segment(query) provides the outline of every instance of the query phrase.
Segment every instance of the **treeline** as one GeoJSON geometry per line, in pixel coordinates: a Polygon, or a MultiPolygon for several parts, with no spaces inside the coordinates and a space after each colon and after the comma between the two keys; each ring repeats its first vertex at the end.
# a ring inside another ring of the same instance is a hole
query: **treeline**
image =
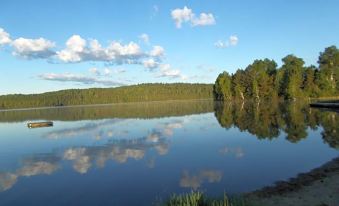
{"type": "Polygon", "coordinates": [[[245,70],[239,69],[233,74],[231,75],[225,71],[218,76],[215,82],[213,91],[215,100],[224,100],[239,99],[243,100],[248,98],[261,99],[270,99],[278,97],[286,99],[292,99],[310,97],[335,96],[339,95],[339,51],[335,45],[327,48],[322,52],[320,54],[318,61],[319,66],[305,66],[303,59],[292,55],[288,55],[282,59],[283,65],[278,69],[277,64],[274,60],[265,59],[263,60],[256,60],[245,68],[245,70]]]}
{"type": "Polygon", "coordinates": [[[307,138],[309,129],[316,130],[321,128],[323,141],[333,148],[339,149],[339,137],[338,133],[339,129],[339,113],[331,111],[325,111],[310,108],[306,101],[287,102],[285,101],[260,101],[262,102],[249,101],[241,102],[237,101],[232,101],[228,102],[215,102],[215,115],[220,125],[227,129],[235,127],[242,131],[248,132],[260,139],[272,139],[277,138],[282,134],[286,135],[286,139],[291,142],[295,143],[307,138]]]}
{"type": "Polygon", "coordinates": [[[213,99],[207,100],[176,101],[150,102],[124,104],[107,105],[99,106],[59,107],[51,109],[35,109],[2,111],[0,117],[0,122],[19,122],[37,120],[66,121],[89,120],[109,119],[118,118],[131,118],[146,119],[188,115],[206,113],[214,111],[213,104],[213,99]]]}
{"type": "Polygon", "coordinates": [[[204,99],[213,97],[213,84],[193,84],[175,83],[173,84],[142,84],[130,86],[125,86],[114,88],[102,88],[80,89],[76,89],[64,90],[39,94],[24,95],[20,94],[8,95],[0,96],[0,109],[27,108],[40,107],[61,106],[78,105],[101,104],[135,102],[152,101],[175,100],[204,99]]]}

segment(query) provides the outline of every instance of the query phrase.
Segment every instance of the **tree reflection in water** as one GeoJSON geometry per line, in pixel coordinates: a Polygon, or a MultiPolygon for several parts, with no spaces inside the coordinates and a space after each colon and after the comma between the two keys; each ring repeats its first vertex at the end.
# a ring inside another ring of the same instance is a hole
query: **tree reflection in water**
{"type": "MultiPolygon", "coordinates": [[[[189,126],[185,126],[195,116],[186,116],[164,121],[156,120],[156,126],[148,129],[144,135],[138,133],[136,138],[131,139],[130,126],[135,126],[137,122],[142,121],[149,122],[148,118],[209,113],[214,109],[215,116],[221,126],[227,129],[234,127],[254,135],[259,139],[268,139],[272,140],[284,135],[289,142],[296,143],[308,137],[308,133],[310,129],[314,130],[321,129],[322,138],[330,147],[339,149],[339,114],[331,111],[324,111],[310,108],[307,103],[299,102],[282,102],[278,101],[262,102],[214,102],[205,101],[200,104],[196,102],[191,108],[185,103],[175,103],[175,108],[180,108],[185,110],[170,109],[162,110],[168,103],[155,108],[160,111],[156,116],[149,116],[151,110],[141,114],[137,118],[146,118],[143,120],[130,118],[108,118],[104,116],[99,116],[99,120],[76,124],[76,127],[67,128],[63,127],[42,134],[42,139],[49,141],[61,141],[66,138],[90,137],[103,140],[100,144],[85,146],[81,144],[70,146],[56,150],[48,154],[34,154],[20,158],[19,168],[9,171],[5,170],[0,172],[0,191],[5,191],[11,188],[20,178],[41,175],[49,175],[62,168],[65,162],[70,162],[74,171],[80,174],[86,174],[92,167],[104,168],[108,161],[120,164],[125,163],[130,159],[135,160],[145,159],[147,167],[155,168],[155,155],[167,155],[171,142],[169,137],[174,136],[176,130],[188,131],[189,126]],[[146,153],[150,151],[155,152],[146,160],[146,153]],[[111,139],[117,136],[121,139],[111,139]],[[187,105],[182,107],[177,105],[187,105]]],[[[204,168],[190,173],[191,169],[183,171],[179,186],[195,189],[206,183],[215,183],[221,181],[223,174],[223,170],[213,170],[204,168]]],[[[239,159],[246,158],[244,150],[239,146],[226,145],[217,151],[220,155],[232,155],[239,159]]],[[[214,123],[202,115],[197,117],[190,125],[198,125],[196,121],[201,121],[206,128],[199,128],[208,133],[206,137],[210,138],[209,134],[208,123],[214,123]]],[[[75,119],[87,119],[89,115],[78,115],[75,119]]],[[[79,108],[75,108],[75,114],[81,114],[79,108]]],[[[98,111],[106,111],[108,108],[99,108],[98,111]]],[[[57,117],[61,117],[63,113],[56,112],[57,117]]],[[[213,114],[209,114],[214,121],[213,114]]]]}
{"type": "Polygon", "coordinates": [[[331,111],[324,111],[317,109],[310,108],[306,102],[293,102],[271,101],[265,102],[215,102],[215,115],[220,125],[225,128],[237,127],[241,131],[245,131],[254,135],[259,139],[273,139],[278,137],[282,132],[286,135],[286,139],[292,143],[296,143],[306,138],[308,134],[307,129],[309,128],[315,130],[319,127],[323,128],[322,135],[323,140],[331,147],[338,149],[339,147],[339,114],[331,111]]]}

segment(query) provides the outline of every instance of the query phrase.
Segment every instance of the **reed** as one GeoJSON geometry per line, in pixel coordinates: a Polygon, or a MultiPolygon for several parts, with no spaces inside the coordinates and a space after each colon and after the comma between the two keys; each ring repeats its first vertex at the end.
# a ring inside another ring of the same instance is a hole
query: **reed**
{"type": "Polygon", "coordinates": [[[202,192],[196,191],[197,192],[192,191],[192,192],[185,194],[178,195],[174,194],[164,205],[165,206],[246,206],[248,205],[244,199],[240,197],[236,197],[230,198],[224,193],[223,197],[219,199],[214,199],[206,197],[202,192]]]}

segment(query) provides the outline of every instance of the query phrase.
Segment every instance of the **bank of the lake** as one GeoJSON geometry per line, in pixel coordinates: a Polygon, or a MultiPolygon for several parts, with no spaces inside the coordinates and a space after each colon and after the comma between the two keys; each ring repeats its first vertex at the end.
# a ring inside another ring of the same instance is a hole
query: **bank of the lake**
{"type": "Polygon", "coordinates": [[[246,195],[247,199],[255,205],[272,206],[284,206],[288,205],[309,206],[327,205],[328,206],[336,206],[339,201],[338,190],[339,192],[339,157],[338,157],[309,172],[300,174],[297,177],[284,181],[277,182],[274,186],[267,187],[253,192],[246,195]]]}
{"type": "Polygon", "coordinates": [[[36,108],[39,107],[59,107],[79,105],[109,104],[116,103],[143,102],[157,101],[180,100],[211,99],[213,98],[213,84],[204,84],[198,83],[194,84],[184,83],[155,83],[153,84],[143,84],[117,87],[115,88],[101,88],[79,89],[72,89],[36,94],[18,94],[4,95],[0,96],[0,109],[36,108]]]}
{"type": "Polygon", "coordinates": [[[173,195],[169,200],[165,202],[164,206],[185,206],[189,205],[204,206],[250,206],[285,206],[289,205],[308,206],[318,206],[322,205],[331,206],[336,206],[339,201],[339,197],[337,193],[339,190],[339,156],[321,166],[306,173],[302,173],[286,181],[279,181],[273,186],[268,186],[258,190],[232,197],[225,194],[218,198],[209,197],[203,194],[203,192],[198,191],[180,195],[173,195]]]}

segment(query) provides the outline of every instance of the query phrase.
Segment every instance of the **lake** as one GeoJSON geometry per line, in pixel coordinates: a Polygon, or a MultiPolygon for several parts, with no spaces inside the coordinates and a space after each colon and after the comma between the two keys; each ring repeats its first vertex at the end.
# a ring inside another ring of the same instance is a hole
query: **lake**
{"type": "Polygon", "coordinates": [[[229,194],[238,194],[255,190],[272,185],[277,181],[286,180],[318,167],[339,155],[339,113],[309,108],[307,104],[298,102],[293,103],[279,102],[241,103],[243,102],[226,103],[214,102],[209,100],[179,101],[121,104],[83,107],[73,107],[8,111],[0,111],[0,205],[57,205],[156,205],[174,193],[178,194],[195,190],[200,190],[211,196],[221,196],[224,191],[229,194]],[[28,129],[27,122],[54,121],[54,127],[28,129]]]}

